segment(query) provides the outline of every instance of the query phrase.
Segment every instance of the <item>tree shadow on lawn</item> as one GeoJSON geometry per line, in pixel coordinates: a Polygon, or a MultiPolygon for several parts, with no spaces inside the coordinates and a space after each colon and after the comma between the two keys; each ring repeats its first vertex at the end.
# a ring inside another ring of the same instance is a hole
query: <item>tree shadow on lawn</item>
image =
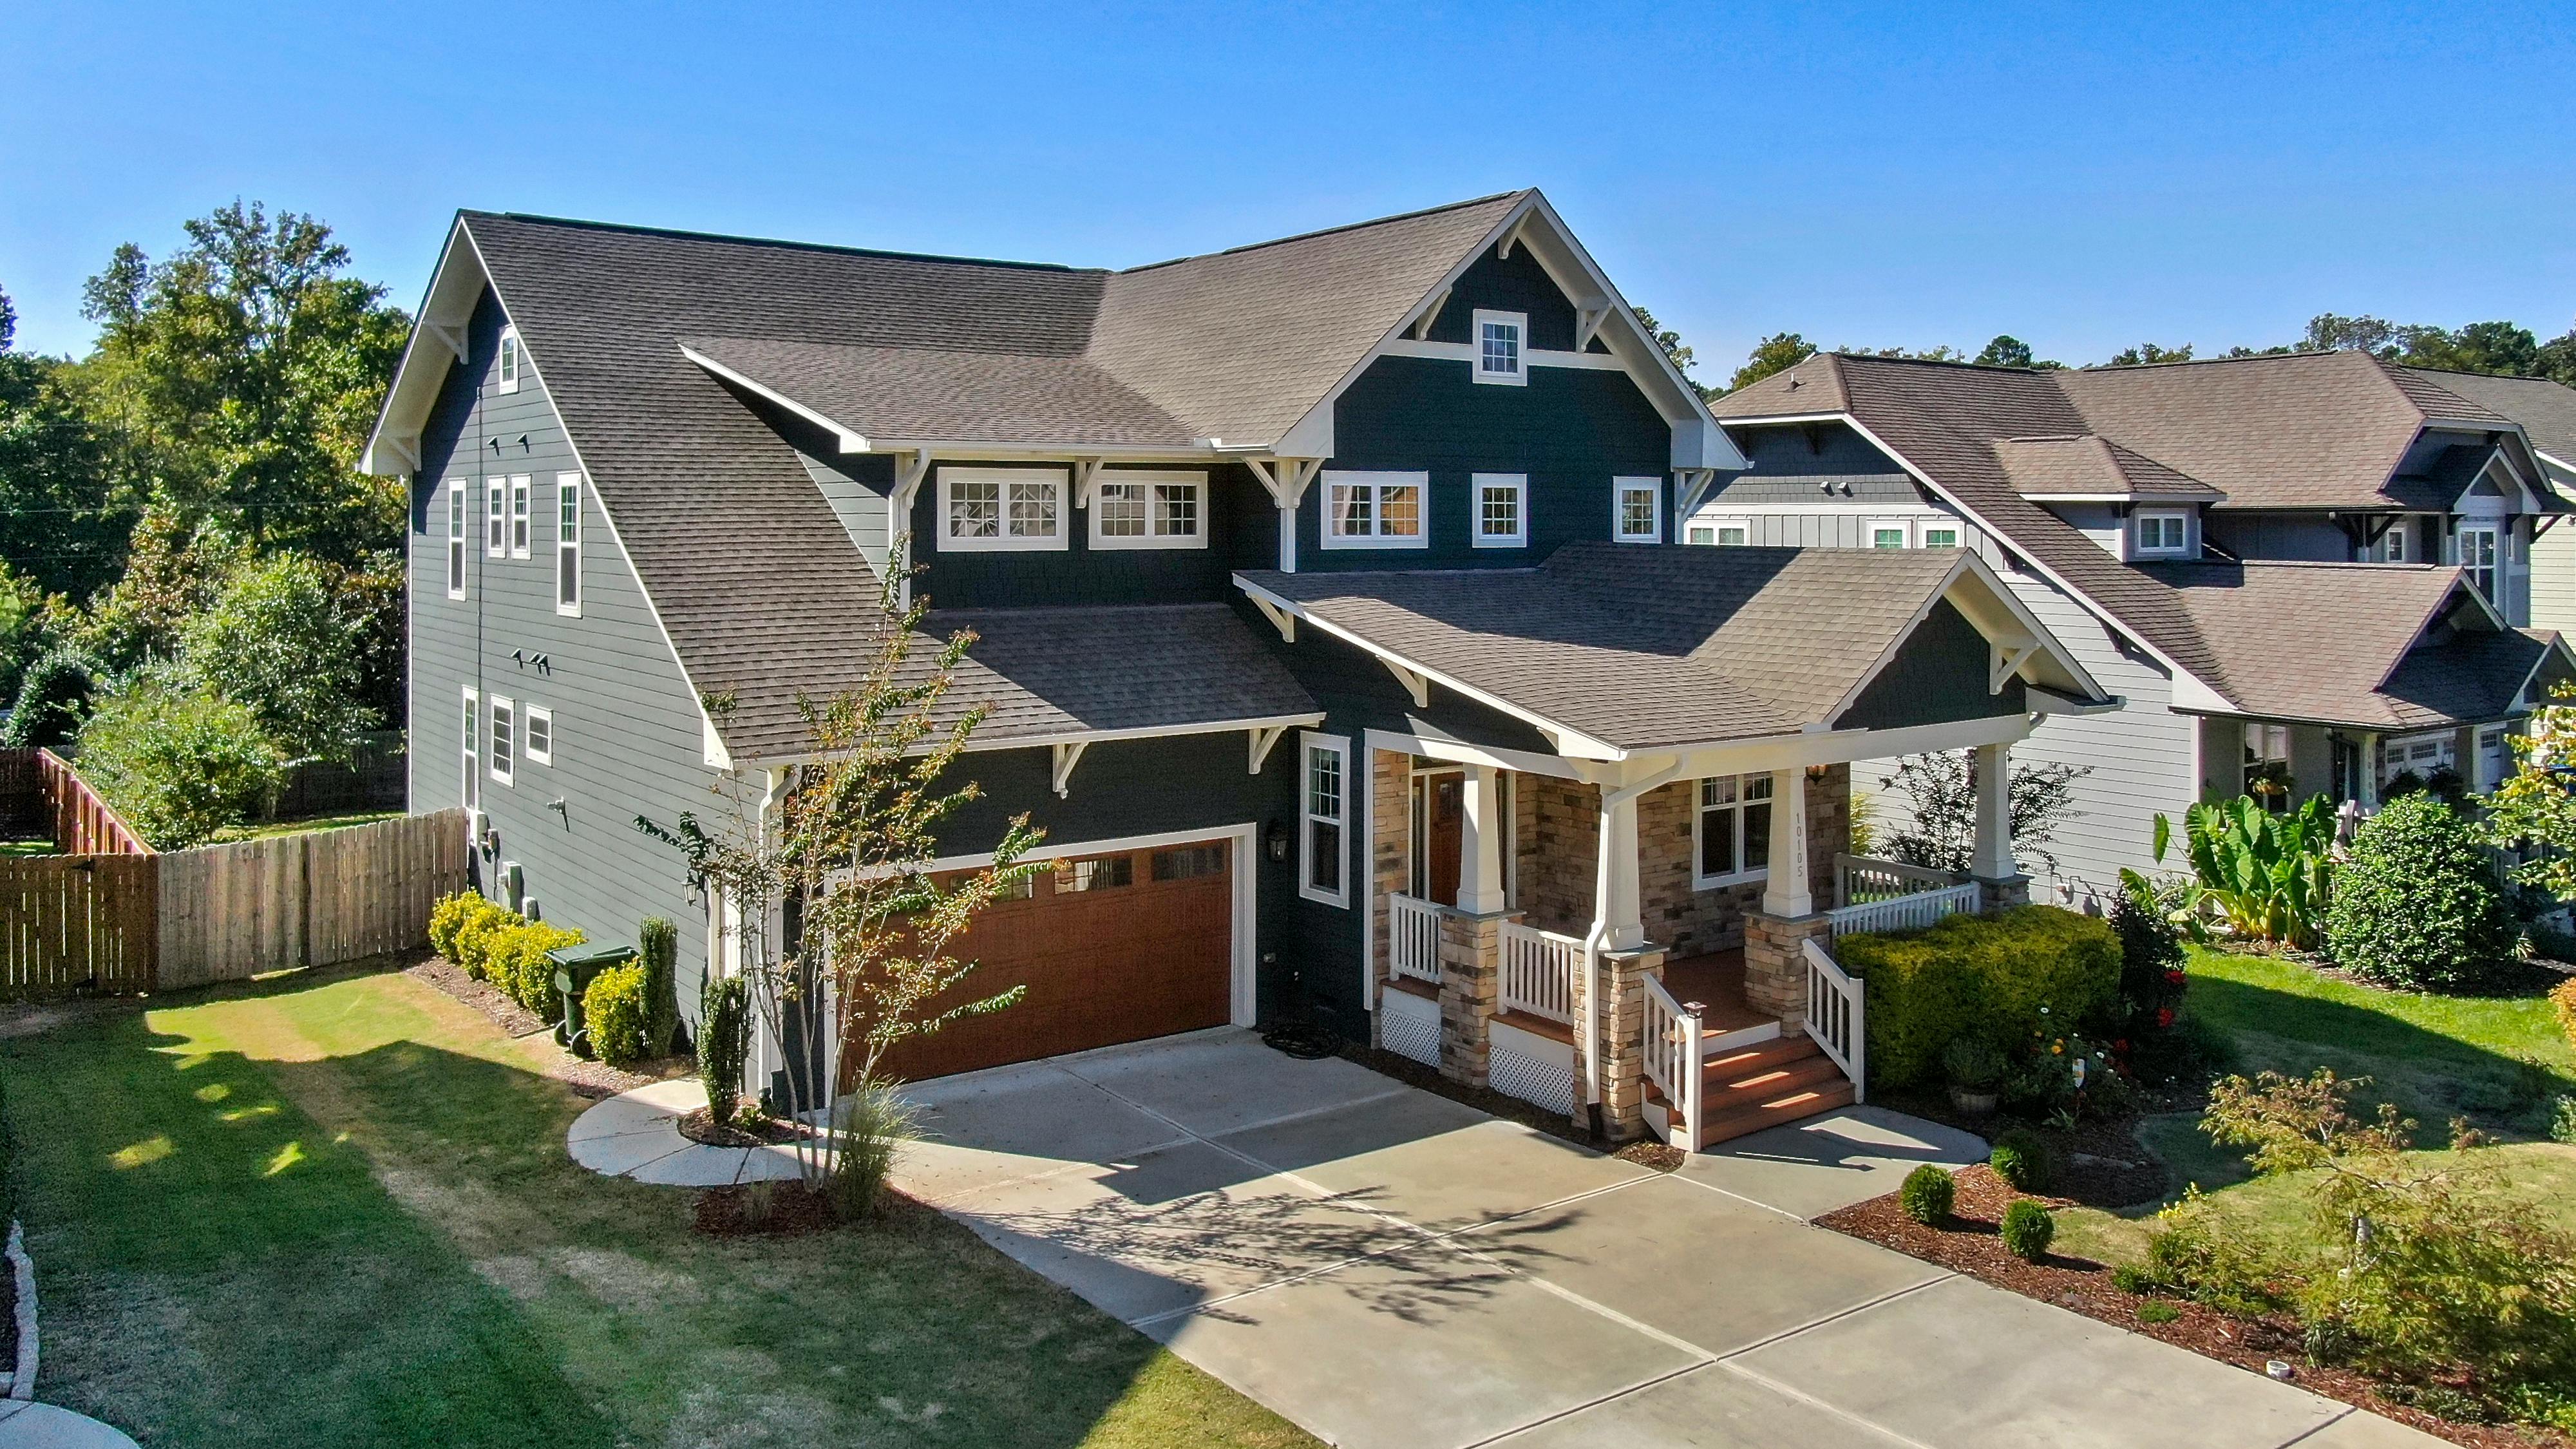
{"type": "Polygon", "coordinates": [[[1285,1443],[1299,1436],[1215,1386],[1178,1382],[1153,1344],[1004,1260],[934,1213],[809,1238],[709,1241],[689,1231],[691,1194],[593,1175],[569,1161],[563,1135],[585,1103],[535,1071],[485,1022],[461,1023],[408,978],[335,973],[225,988],[138,1012],[105,1012],[0,1046],[22,1161],[22,1201],[46,1293],[48,1395],[130,1428],[146,1443],[504,1445],[914,1443],[1077,1444],[1196,1392],[1241,1439],[1285,1443]]]}

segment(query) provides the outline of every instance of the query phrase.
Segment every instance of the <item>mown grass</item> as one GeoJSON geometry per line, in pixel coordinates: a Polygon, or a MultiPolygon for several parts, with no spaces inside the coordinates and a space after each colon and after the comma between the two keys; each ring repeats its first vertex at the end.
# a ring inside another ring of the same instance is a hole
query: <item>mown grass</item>
{"type": "Polygon", "coordinates": [[[361,811],[289,820],[249,823],[225,827],[213,838],[218,844],[322,831],[374,823],[403,817],[402,810],[383,811],[361,811]]]}
{"type": "Polygon", "coordinates": [[[146,1445],[789,1445],[1266,1446],[1312,1443],[1295,1429],[932,1215],[801,1239],[709,1241],[689,1231],[689,1194],[590,1175],[566,1158],[563,1133],[585,1103],[535,1070],[537,1043],[513,1043],[474,1012],[397,973],[272,981],[185,1005],[88,1012],[0,1042],[0,1068],[21,1142],[21,1209],[41,1271],[48,1397],[125,1427],[146,1445]]]}

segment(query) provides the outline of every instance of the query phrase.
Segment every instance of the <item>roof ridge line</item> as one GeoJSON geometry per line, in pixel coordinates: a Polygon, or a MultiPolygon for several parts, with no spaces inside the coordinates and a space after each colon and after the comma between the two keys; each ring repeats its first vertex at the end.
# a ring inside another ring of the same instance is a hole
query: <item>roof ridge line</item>
{"type": "Polygon", "coordinates": [[[1160,269],[1189,262],[1248,253],[1264,249],[1433,215],[1510,198],[1518,198],[1536,192],[1535,186],[1512,190],[1288,235],[1207,252],[1189,254],[1115,270],[1111,274],[1121,276],[1160,269]]]}
{"type": "Polygon", "coordinates": [[[627,223],[602,221],[529,213],[463,208],[458,214],[464,218],[484,218],[566,228],[727,244],[759,248],[870,257],[902,261],[1109,276],[1114,269],[1058,263],[918,252],[627,223]]]}

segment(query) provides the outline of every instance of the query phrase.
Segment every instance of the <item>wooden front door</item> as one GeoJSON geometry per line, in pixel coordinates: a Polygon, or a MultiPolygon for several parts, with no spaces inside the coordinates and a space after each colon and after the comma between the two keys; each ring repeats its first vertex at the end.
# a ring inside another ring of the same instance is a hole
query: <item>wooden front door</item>
{"type": "MultiPolygon", "coordinates": [[[[882,1067],[899,1078],[917,1080],[1227,1024],[1231,1020],[1233,868],[1230,843],[1220,840],[1181,846],[1070,858],[1032,879],[1027,897],[995,903],[974,925],[953,953],[981,963],[956,992],[959,1000],[982,1000],[1018,984],[1028,988],[1021,1002],[990,1015],[965,1017],[897,1049],[882,1067]]],[[[858,1052],[845,1051],[846,1075],[855,1073],[858,1052]]]]}
{"type": "Polygon", "coordinates": [[[1454,772],[1416,776],[1415,850],[1417,887],[1427,899],[1447,907],[1457,905],[1463,846],[1463,774],[1454,772]]]}

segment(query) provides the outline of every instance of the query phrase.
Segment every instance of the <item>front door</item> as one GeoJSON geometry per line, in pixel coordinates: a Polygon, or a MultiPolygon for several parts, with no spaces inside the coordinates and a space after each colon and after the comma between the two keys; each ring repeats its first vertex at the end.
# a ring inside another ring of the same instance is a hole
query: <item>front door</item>
{"type": "Polygon", "coordinates": [[[1463,845],[1463,773],[1451,771],[1414,777],[1414,888],[1423,898],[1448,907],[1457,905],[1463,845]]]}

